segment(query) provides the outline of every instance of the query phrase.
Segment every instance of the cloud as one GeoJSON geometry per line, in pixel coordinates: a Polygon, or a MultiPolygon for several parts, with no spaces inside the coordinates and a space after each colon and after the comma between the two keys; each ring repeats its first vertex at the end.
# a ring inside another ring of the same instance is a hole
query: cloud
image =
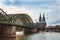
{"type": "Polygon", "coordinates": [[[3,3],[6,5],[13,5],[17,6],[26,5],[42,5],[46,4],[51,5],[55,5],[56,3],[56,1],[54,0],[55,1],[51,1],[45,0],[47,1],[42,0],[38,1],[40,0],[29,0],[31,1],[27,0],[23,1],[25,0],[12,0],[14,1],[8,0],[3,0],[3,3]]]}
{"type": "Polygon", "coordinates": [[[56,21],[51,24],[55,24],[60,23],[60,20],[56,20],[56,21]]]}
{"type": "Polygon", "coordinates": [[[38,22],[39,20],[39,16],[40,12],[42,15],[44,11],[44,13],[46,18],[47,25],[55,25],[56,22],[56,24],[60,24],[60,23],[57,22],[60,21],[56,19],[60,19],[60,0],[1,0],[3,1],[0,0],[0,8],[2,8],[7,14],[11,14],[15,13],[13,14],[20,13],[25,13],[29,15],[30,15],[34,22],[38,22]],[[53,23],[54,21],[55,23],[53,23]]]}
{"type": "Polygon", "coordinates": [[[60,19],[58,19],[50,23],[52,25],[60,25],[60,19]]]}

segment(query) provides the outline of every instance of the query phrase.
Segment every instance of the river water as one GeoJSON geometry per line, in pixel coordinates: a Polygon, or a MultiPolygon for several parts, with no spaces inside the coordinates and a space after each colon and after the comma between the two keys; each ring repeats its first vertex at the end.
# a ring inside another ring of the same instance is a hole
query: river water
{"type": "Polygon", "coordinates": [[[6,37],[0,38],[0,40],[60,40],[60,33],[54,32],[40,32],[38,33],[26,35],[17,36],[14,38],[15,37],[11,38],[13,37],[7,38],[9,37],[4,38],[6,37]]]}
{"type": "Polygon", "coordinates": [[[60,33],[48,32],[39,32],[41,33],[31,34],[33,35],[28,35],[25,40],[60,40],[60,33]]]}

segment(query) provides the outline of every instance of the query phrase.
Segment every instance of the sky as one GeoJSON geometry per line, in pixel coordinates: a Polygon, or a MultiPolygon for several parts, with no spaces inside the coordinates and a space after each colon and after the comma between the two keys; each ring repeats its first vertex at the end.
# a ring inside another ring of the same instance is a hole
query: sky
{"type": "Polygon", "coordinates": [[[39,22],[39,17],[40,13],[42,16],[44,12],[46,20],[48,27],[50,25],[54,26],[55,25],[60,25],[60,0],[0,0],[0,8],[2,8],[7,14],[11,14],[24,13],[28,14],[31,18],[32,18],[33,22],[37,23],[35,22],[39,22]]]}

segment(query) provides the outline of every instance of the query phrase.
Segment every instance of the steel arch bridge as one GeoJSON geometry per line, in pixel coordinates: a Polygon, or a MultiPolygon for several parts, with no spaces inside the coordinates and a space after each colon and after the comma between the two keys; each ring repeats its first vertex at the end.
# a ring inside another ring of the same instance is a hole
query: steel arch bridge
{"type": "Polygon", "coordinates": [[[24,33],[25,33],[29,32],[28,33],[33,31],[31,30],[35,30],[35,25],[34,27],[33,21],[30,16],[24,13],[23,15],[23,13],[15,14],[6,14],[1,8],[0,10],[0,19],[3,18],[5,20],[1,20],[0,23],[0,35],[4,34],[2,35],[4,36],[5,35],[10,36],[8,35],[12,36],[10,35],[16,35],[14,34],[18,31],[21,31],[21,28],[24,33]],[[28,30],[28,31],[27,32],[27,30],[28,30]],[[8,34],[8,32],[9,32],[9,33],[8,34]]]}
{"type": "Polygon", "coordinates": [[[33,23],[33,21],[29,15],[25,14],[14,14],[16,15],[12,17],[13,19],[13,23],[19,24],[22,25],[26,25],[30,23],[33,23]]]}
{"type": "Polygon", "coordinates": [[[28,24],[29,25],[31,23],[33,23],[33,21],[30,16],[24,13],[12,14],[8,14],[0,8],[0,22],[3,23],[1,22],[5,23],[5,21],[8,25],[8,23],[12,24],[10,23],[16,24],[23,25],[23,26],[28,24]]]}

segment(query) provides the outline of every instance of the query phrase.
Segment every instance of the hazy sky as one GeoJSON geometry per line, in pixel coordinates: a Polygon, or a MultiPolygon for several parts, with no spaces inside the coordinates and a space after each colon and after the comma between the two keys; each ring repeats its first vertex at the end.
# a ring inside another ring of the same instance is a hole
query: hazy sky
{"type": "Polygon", "coordinates": [[[42,15],[44,12],[46,20],[47,24],[48,25],[59,25],[60,23],[60,0],[0,0],[0,8],[2,8],[7,14],[11,14],[15,13],[13,14],[20,13],[25,13],[29,15],[30,15],[30,16],[33,20],[34,22],[38,22],[39,18],[39,14],[41,13],[42,15]]]}

